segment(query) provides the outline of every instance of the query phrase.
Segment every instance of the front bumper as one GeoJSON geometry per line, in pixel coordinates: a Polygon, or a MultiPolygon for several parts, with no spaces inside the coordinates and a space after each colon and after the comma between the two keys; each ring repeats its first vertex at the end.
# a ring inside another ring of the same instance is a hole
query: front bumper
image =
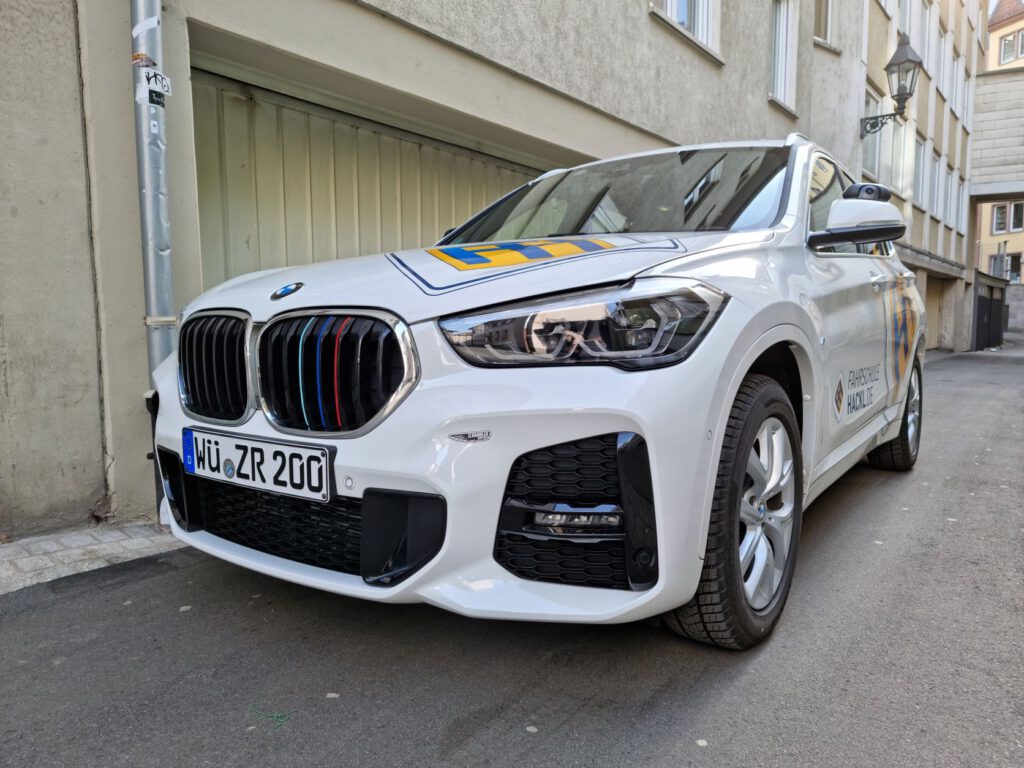
{"type": "Polygon", "coordinates": [[[677,607],[692,598],[699,580],[704,544],[702,531],[710,501],[716,414],[720,407],[714,385],[724,361],[714,347],[703,343],[687,361],[673,367],[637,374],[606,367],[550,368],[498,370],[469,367],[452,352],[433,323],[422,323],[412,329],[420,359],[421,379],[415,390],[386,420],[367,434],[351,439],[298,438],[280,434],[259,410],[240,425],[228,428],[204,424],[185,414],[179,406],[175,360],[167,360],[157,372],[161,406],[156,427],[156,447],[182,455],[182,430],[187,427],[210,428],[262,439],[336,446],[333,470],[338,494],[361,500],[368,488],[442,497],[445,507],[444,537],[435,557],[395,585],[367,584],[361,576],[300,563],[240,545],[202,530],[188,531],[163,508],[176,537],[226,561],[293,582],[349,596],[386,602],[424,602],[468,616],[505,619],[607,623],[637,620],[677,607]],[[543,582],[518,577],[495,561],[495,542],[510,470],[517,457],[543,447],[608,433],[634,433],[643,437],[648,448],[658,554],[656,581],[643,590],[610,589],[543,582]],[[452,440],[452,434],[488,431],[491,439],[473,444],[452,440]]]}

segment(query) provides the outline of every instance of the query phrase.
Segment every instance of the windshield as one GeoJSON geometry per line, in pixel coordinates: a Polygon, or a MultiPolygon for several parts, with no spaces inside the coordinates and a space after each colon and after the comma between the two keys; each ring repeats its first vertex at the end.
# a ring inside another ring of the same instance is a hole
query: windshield
{"type": "Polygon", "coordinates": [[[787,147],[686,150],[610,161],[554,174],[520,188],[494,208],[446,241],[453,244],[585,234],[603,234],[633,232],[676,232],[733,231],[771,227],[779,212],[789,151],[787,147]]]}

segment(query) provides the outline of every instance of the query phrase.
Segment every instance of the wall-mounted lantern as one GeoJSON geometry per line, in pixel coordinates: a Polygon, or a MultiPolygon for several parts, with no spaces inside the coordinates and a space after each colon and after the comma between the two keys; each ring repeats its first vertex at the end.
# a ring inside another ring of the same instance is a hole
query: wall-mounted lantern
{"type": "Polygon", "coordinates": [[[879,132],[885,123],[904,117],[907,102],[914,94],[922,62],[920,57],[911,46],[909,38],[905,33],[901,33],[896,51],[885,68],[890,92],[895,104],[895,112],[861,118],[861,139],[868,134],[879,132]]]}

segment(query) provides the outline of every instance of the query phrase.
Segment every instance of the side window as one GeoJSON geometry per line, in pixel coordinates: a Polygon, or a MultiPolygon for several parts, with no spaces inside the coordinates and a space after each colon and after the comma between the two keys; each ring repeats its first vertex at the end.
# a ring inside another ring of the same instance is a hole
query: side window
{"type": "Polygon", "coordinates": [[[819,155],[814,161],[812,169],[809,190],[809,223],[811,231],[822,231],[826,229],[828,216],[832,203],[836,200],[841,199],[846,184],[833,162],[819,155]]]}

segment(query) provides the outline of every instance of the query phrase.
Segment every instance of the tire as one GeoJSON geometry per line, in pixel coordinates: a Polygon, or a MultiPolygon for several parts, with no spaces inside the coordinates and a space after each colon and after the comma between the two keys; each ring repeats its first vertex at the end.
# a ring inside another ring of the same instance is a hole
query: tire
{"type": "Polygon", "coordinates": [[[689,639],[729,649],[748,649],[768,637],[779,619],[791,586],[801,526],[803,491],[799,429],[793,407],[781,386],[773,379],[761,374],[747,375],[739,389],[727,423],[716,480],[703,567],[697,592],[689,603],[662,616],[668,627],[689,639]],[[773,456],[778,458],[779,483],[773,484],[773,456]],[[772,496],[772,486],[782,489],[772,496]],[[760,473],[752,462],[760,463],[760,473]]]}
{"type": "Polygon", "coordinates": [[[867,457],[870,465],[876,468],[893,471],[909,471],[915,465],[919,451],[923,416],[923,390],[920,363],[915,359],[911,374],[900,432],[895,438],[879,446],[870,452],[867,457]]]}

